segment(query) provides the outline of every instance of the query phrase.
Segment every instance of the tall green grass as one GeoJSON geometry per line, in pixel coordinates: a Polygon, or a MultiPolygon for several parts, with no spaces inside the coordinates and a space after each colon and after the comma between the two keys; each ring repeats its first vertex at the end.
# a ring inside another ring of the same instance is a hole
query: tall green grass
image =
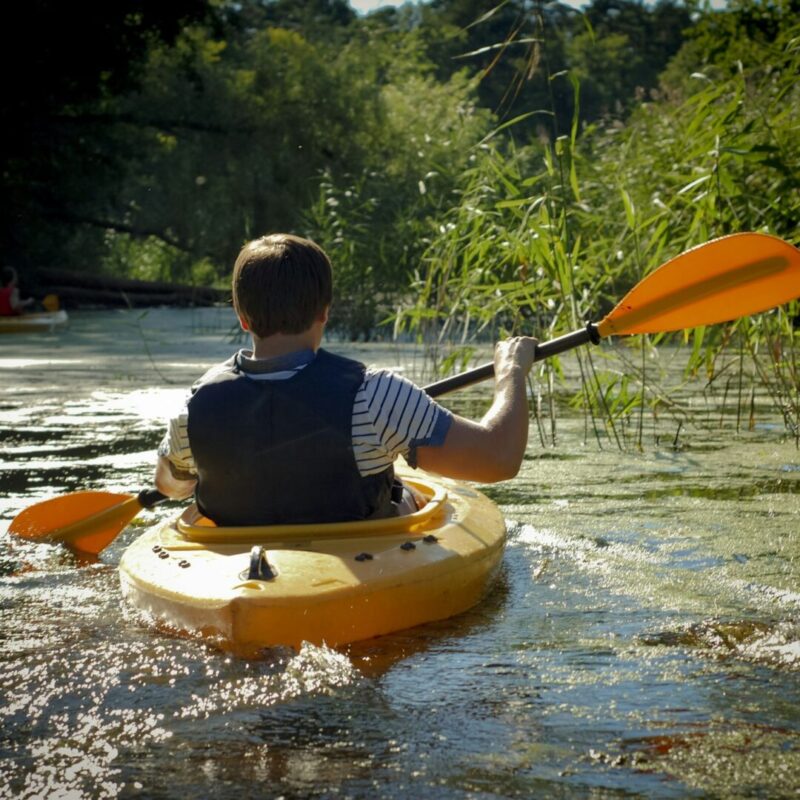
{"type": "MultiPolygon", "coordinates": [[[[536,112],[545,129],[540,139],[502,137],[522,128],[515,125],[476,146],[458,185],[458,201],[437,223],[415,281],[413,300],[400,314],[400,322],[428,344],[440,372],[469,363],[475,343],[513,334],[534,334],[544,340],[599,319],[640,279],[668,259],[697,244],[737,231],[764,231],[800,243],[800,25],[788,19],[774,41],[748,44],[746,60],[722,61],[705,72],[697,72],[641,104],[626,122],[610,121],[579,130],[580,86],[574,82],[576,116],[568,133],[552,129],[552,113],[536,112]]],[[[618,344],[611,360],[602,349],[575,352],[581,389],[569,400],[585,414],[587,434],[602,444],[642,447],[651,419],[667,420],[677,430],[690,418],[660,364],[667,347],[684,346],[686,382],[700,382],[707,401],[719,407],[721,420],[735,419],[739,431],[754,427],[760,403],[779,409],[792,436],[800,437],[800,414],[797,342],[792,323],[799,310],[797,302],[756,317],[670,335],[633,337],[618,344]]],[[[534,381],[552,395],[564,377],[564,358],[537,364],[534,381]]],[[[570,80],[570,75],[548,75],[550,82],[570,80]]],[[[553,423],[547,440],[556,438],[553,423]]]]}

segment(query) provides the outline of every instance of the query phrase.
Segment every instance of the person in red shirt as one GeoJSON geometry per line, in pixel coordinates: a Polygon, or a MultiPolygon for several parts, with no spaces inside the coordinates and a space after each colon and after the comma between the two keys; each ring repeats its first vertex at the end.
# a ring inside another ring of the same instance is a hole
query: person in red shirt
{"type": "Polygon", "coordinates": [[[2,287],[0,287],[0,316],[15,316],[24,313],[25,309],[33,303],[33,298],[29,298],[25,300],[21,299],[18,287],[18,279],[16,271],[13,267],[8,266],[3,268],[2,275],[2,287]]]}

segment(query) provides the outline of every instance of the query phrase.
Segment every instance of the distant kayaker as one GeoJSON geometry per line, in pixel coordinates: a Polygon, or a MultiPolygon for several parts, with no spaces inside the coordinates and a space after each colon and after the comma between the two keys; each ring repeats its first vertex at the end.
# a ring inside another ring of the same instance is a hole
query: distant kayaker
{"type": "Polygon", "coordinates": [[[2,285],[0,288],[0,316],[16,316],[22,314],[30,306],[34,303],[33,298],[28,298],[22,301],[18,286],[18,278],[16,270],[13,267],[7,266],[2,269],[2,285]]]}
{"type": "Polygon", "coordinates": [[[389,370],[369,368],[320,348],[332,298],[332,268],[327,254],[312,241],[288,234],[275,234],[251,241],[243,247],[233,267],[233,304],[243,329],[251,335],[253,350],[242,350],[207,372],[193,387],[184,410],[170,421],[159,451],[155,485],[163,493],[178,500],[194,493],[200,511],[221,526],[340,521],[391,516],[417,507],[411,493],[394,479],[393,462],[401,454],[410,464],[446,476],[486,483],[512,478],[519,471],[527,441],[529,419],[525,380],[534,360],[536,339],[516,336],[495,345],[495,396],[491,407],[479,422],[450,413],[407,379],[389,370]]]}

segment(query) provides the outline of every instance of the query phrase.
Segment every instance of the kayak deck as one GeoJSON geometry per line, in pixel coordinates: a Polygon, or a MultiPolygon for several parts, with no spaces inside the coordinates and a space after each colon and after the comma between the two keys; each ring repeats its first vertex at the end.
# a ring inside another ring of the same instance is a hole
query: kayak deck
{"type": "Polygon", "coordinates": [[[66,312],[62,309],[54,312],[46,312],[28,313],[15,316],[0,316],[0,333],[34,332],[51,331],[68,323],[68,316],[66,312]]]}
{"type": "Polygon", "coordinates": [[[211,639],[227,649],[247,650],[276,645],[300,646],[303,641],[338,646],[456,615],[476,604],[487,591],[499,567],[505,542],[505,522],[497,506],[480,492],[453,481],[416,473],[402,477],[429,499],[423,510],[407,517],[342,524],[223,529],[201,524],[194,506],[180,517],[150,529],[125,551],[119,567],[122,590],[128,602],[148,615],[158,626],[211,639]],[[254,546],[270,566],[266,577],[249,577],[254,546]]]}

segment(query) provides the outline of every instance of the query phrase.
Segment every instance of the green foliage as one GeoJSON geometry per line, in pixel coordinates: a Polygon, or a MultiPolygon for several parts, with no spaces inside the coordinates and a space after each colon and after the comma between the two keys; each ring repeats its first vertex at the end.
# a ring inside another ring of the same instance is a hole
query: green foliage
{"type": "Polygon", "coordinates": [[[470,148],[487,133],[490,115],[476,108],[473,100],[474,84],[464,73],[456,73],[445,85],[424,76],[406,77],[401,83],[389,82],[380,93],[381,125],[374,130],[373,149],[376,156],[357,174],[326,170],[318,198],[305,217],[307,233],[320,243],[333,258],[338,300],[333,309],[331,323],[351,338],[370,337],[378,323],[386,320],[406,295],[410,279],[433,233],[432,220],[437,220],[451,203],[453,190],[469,160],[470,148]]]}
{"type": "Polygon", "coordinates": [[[214,286],[228,288],[228,281],[222,282],[213,263],[206,259],[194,260],[184,252],[175,249],[157,237],[140,238],[123,233],[108,231],[106,235],[106,246],[102,266],[103,271],[112,275],[124,275],[137,280],[173,283],[197,286],[214,286]]]}
{"type": "MultiPolygon", "coordinates": [[[[223,274],[243,240],[267,231],[299,228],[314,207],[323,178],[342,190],[371,180],[380,202],[368,222],[380,256],[358,259],[355,270],[375,269],[381,285],[394,290],[412,269],[465,163],[469,147],[486,134],[493,111],[508,117],[551,106],[550,116],[536,114],[511,130],[516,137],[537,130],[549,139],[568,127],[573,113],[573,91],[568,80],[550,81],[549,74],[564,69],[571,39],[586,29],[582,16],[557,3],[503,2],[491,10],[473,0],[449,0],[385,10],[359,19],[343,0],[242,0],[184,0],[163,8],[149,3],[121,4],[82,21],[45,0],[36,0],[24,10],[38,19],[21,32],[36,38],[27,49],[40,66],[41,88],[19,80],[3,98],[7,118],[15,120],[3,174],[8,204],[2,245],[8,260],[94,271],[104,264],[134,274],[140,266],[119,260],[123,247],[110,254],[111,232],[141,240],[160,239],[177,261],[170,271],[181,275],[187,264],[207,259],[223,274]]],[[[617,34],[616,16],[625,23],[619,34],[641,44],[653,38],[638,31],[652,17],[631,0],[617,0],[617,8],[593,22],[600,42],[617,34]]],[[[622,75],[609,69],[591,75],[601,99],[584,101],[584,111],[599,113],[630,88],[598,82],[598,74],[622,75]]],[[[587,64],[597,56],[588,40],[578,49],[587,64]]]]}
{"type": "Polygon", "coordinates": [[[598,39],[593,32],[587,31],[575,37],[569,45],[571,72],[580,80],[584,96],[584,109],[587,93],[592,99],[592,117],[615,115],[619,116],[622,110],[622,99],[618,91],[619,86],[629,84],[631,72],[635,74],[636,53],[625,33],[611,33],[598,39]]]}
{"type": "Polygon", "coordinates": [[[150,45],[173,42],[183,25],[207,19],[214,0],[180,0],[167,4],[145,0],[126,0],[94,6],[89,13],[81,13],[74,5],[52,0],[32,0],[15,6],[5,25],[14,40],[2,49],[2,73],[7,77],[0,102],[0,114],[5,122],[2,154],[3,212],[0,218],[0,248],[6,260],[19,265],[65,266],[73,262],[83,267],[102,256],[104,226],[112,222],[113,190],[126,168],[130,147],[108,126],[114,98],[135,88],[150,45]]]}
{"type": "Polygon", "coordinates": [[[772,63],[767,53],[774,52],[774,45],[800,13],[800,3],[796,0],[729,0],[727,13],[707,13],[700,15],[696,24],[686,30],[686,41],[679,53],[662,73],[662,86],[671,92],[693,94],[692,75],[700,71],[713,81],[732,77],[738,71],[740,62],[751,70],[761,62],[765,68],[770,68],[772,63]]]}
{"type": "MultiPolygon", "coordinates": [[[[468,344],[481,335],[535,331],[543,339],[574,329],[585,319],[600,319],[642,276],[677,253],[714,237],[738,231],[761,230],[798,243],[800,144],[800,89],[795,78],[800,72],[800,25],[775,7],[771,38],[746,43],[749,58],[730,71],[720,64],[682,89],[640,105],[626,123],[597,124],[578,137],[579,93],[576,89],[572,134],[508,151],[494,144],[479,148],[473,168],[464,174],[459,200],[424,256],[427,268],[418,279],[419,303],[405,318],[423,339],[435,330],[439,345],[468,344]]],[[[732,338],[729,326],[685,333],[693,345],[688,375],[704,373],[710,381],[743,346],[760,383],[771,388],[796,433],[798,419],[796,374],[786,356],[764,358],[763,353],[792,354],[791,314],[777,312],[733,325],[745,339],[732,338]]],[[[578,358],[585,385],[579,399],[594,420],[601,408],[612,438],[620,440],[614,421],[644,405],[663,406],[665,393],[658,385],[658,375],[644,372],[650,347],[670,337],[658,337],[644,343],[641,360],[631,359],[628,371],[640,388],[595,369],[590,351],[578,358]]],[[[541,374],[558,366],[540,365],[541,374]]]]}
{"type": "Polygon", "coordinates": [[[141,229],[159,231],[163,239],[197,258],[210,257],[222,268],[228,268],[244,240],[269,232],[295,228],[302,211],[312,199],[320,172],[334,164],[346,168],[362,160],[363,138],[351,135],[363,117],[371,117],[377,104],[376,90],[366,90],[363,82],[351,80],[329,53],[308,42],[299,32],[269,27],[251,36],[243,45],[230,45],[210,37],[203,29],[186,30],[175,48],[154,50],[139,95],[127,99],[126,113],[139,122],[154,121],[143,129],[139,161],[124,189],[141,229]]]}
{"type": "Polygon", "coordinates": [[[516,132],[544,133],[553,138],[570,127],[573,116],[573,93],[568,82],[551,82],[550,77],[568,70],[583,79],[580,122],[590,122],[605,114],[620,115],[632,105],[638,95],[657,87],[659,72],[682,45],[684,28],[690,24],[689,11],[683,3],[661,0],[652,7],[636,0],[594,0],[580,13],[566,4],[536,0],[500,0],[488,5],[474,0],[434,3],[440,18],[461,30],[461,36],[448,39],[452,64],[467,64],[481,77],[480,102],[503,118],[517,116],[525,111],[546,109],[553,115],[549,125],[536,118],[516,132]]]}

